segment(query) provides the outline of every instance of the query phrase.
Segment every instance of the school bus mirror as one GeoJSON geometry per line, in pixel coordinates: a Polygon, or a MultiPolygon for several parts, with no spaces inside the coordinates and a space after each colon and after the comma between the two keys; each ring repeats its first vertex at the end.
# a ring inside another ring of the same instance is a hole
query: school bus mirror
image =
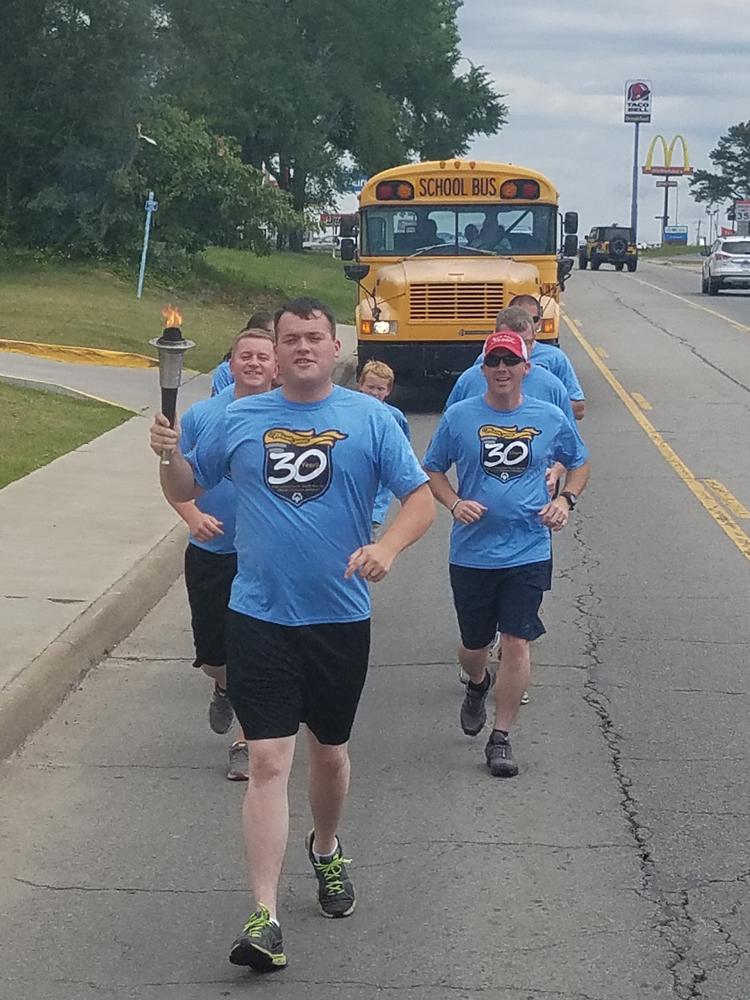
{"type": "Polygon", "coordinates": [[[370,270],[370,266],[366,264],[349,264],[344,267],[344,272],[346,279],[359,283],[366,278],[370,270]]]}
{"type": "Polygon", "coordinates": [[[563,226],[565,234],[577,234],[579,222],[577,212],[570,211],[565,213],[564,218],[563,226]]]}
{"type": "Polygon", "coordinates": [[[339,228],[339,236],[348,238],[351,237],[356,237],[358,228],[358,218],[356,214],[347,214],[341,216],[339,228]]]}
{"type": "Polygon", "coordinates": [[[563,255],[566,257],[575,257],[578,251],[578,241],[577,236],[570,234],[565,236],[563,244],[563,255]]]}
{"type": "Polygon", "coordinates": [[[343,237],[340,241],[340,256],[343,261],[354,261],[356,258],[356,243],[354,239],[350,237],[343,237]]]}

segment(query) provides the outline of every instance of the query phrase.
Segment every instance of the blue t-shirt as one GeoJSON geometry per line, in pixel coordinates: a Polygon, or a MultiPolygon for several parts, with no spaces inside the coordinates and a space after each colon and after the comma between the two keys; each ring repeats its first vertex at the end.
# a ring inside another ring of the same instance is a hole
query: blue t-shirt
{"type": "MultiPolygon", "coordinates": [[[[199,541],[191,534],[190,543],[210,552],[226,554],[235,552],[235,528],[236,498],[234,486],[228,477],[224,477],[212,488],[196,500],[196,506],[202,511],[213,516],[222,522],[222,534],[208,541],[199,541]]],[[[182,416],[180,422],[181,435],[180,448],[184,455],[194,450],[202,435],[214,436],[216,427],[223,426],[224,415],[228,405],[235,400],[233,384],[218,395],[194,404],[182,416]]]]}
{"type": "Polygon", "coordinates": [[[215,369],[212,377],[211,396],[215,396],[228,386],[233,385],[234,381],[229,362],[225,360],[221,362],[215,369]]]}
{"type": "Polygon", "coordinates": [[[501,411],[492,407],[479,395],[455,404],[444,413],[424,458],[425,468],[445,473],[455,464],[458,478],[458,496],[482,503],[488,509],[480,520],[468,526],[454,520],[450,546],[450,563],[461,566],[486,569],[502,568],[542,561],[551,557],[550,530],[542,524],[538,513],[549,501],[544,472],[553,461],[560,461],[569,469],[579,468],[587,459],[588,453],[573,427],[560,409],[552,404],[524,396],[519,407],[511,411],[501,411]]]}
{"type": "MultiPolygon", "coordinates": [[[[524,395],[552,403],[560,408],[575,427],[575,420],[569,397],[564,385],[551,371],[533,363],[530,370],[524,377],[522,385],[524,395]]],[[[444,410],[460,400],[483,394],[487,391],[487,383],[481,367],[474,365],[459,376],[446,402],[444,410]]]]}
{"type": "Polygon", "coordinates": [[[311,404],[287,401],[281,389],[238,400],[227,407],[223,423],[212,436],[202,435],[195,450],[186,456],[193,467],[198,485],[209,490],[229,471],[237,492],[236,544],[239,572],[233,583],[229,607],[237,612],[273,623],[292,626],[365,620],[371,615],[368,583],[356,575],[345,581],[344,573],[352,552],[370,542],[373,502],[380,482],[402,499],[427,481],[407,439],[385,407],[376,399],[335,385],[327,398],[311,404]]]}
{"type": "Polygon", "coordinates": [[[573,367],[567,356],[560,348],[537,341],[531,353],[532,362],[549,370],[558,377],[565,387],[571,400],[577,401],[586,399],[573,367]]]}
{"type": "MultiPolygon", "coordinates": [[[[385,521],[388,509],[393,498],[393,493],[381,484],[378,489],[374,503],[372,519],[373,523],[381,524],[385,521]]],[[[384,401],[384,405],[394,418],[403,432],[406,436],[407,440],[411,441],[409,424],[407,419],[401,410],[384,401]]]]}
{"type": "MultiPolygon", "coordinates": [[[[584,394],[572,365],[567,356],[560,348],[536,341],[530,357],[532,363],[548,370],[553,374],[563,383],[570,399],[576,401],[585,399],[584,394]]],[[[472,367],[481,366],[484,354],[480,353],[472,367]]]]}

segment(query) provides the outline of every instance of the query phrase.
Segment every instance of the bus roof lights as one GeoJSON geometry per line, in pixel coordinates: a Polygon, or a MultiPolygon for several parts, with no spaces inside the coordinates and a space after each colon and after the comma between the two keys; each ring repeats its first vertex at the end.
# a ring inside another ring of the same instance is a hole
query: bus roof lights
{"type": "Polygon", "coordinates": [[[500,193],[502,198],[508,200],[520,199],[529,200],[537,200],[540,196],[540,187],[537,181],[531,180],[508,180],[502,184],[500,193]]]}

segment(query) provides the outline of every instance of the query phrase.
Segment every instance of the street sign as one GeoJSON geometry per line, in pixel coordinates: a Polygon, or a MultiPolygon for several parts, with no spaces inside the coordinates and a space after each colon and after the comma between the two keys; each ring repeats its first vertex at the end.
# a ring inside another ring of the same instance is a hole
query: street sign
{"type": "Polygon", "coordinates": [[[650,123],[652,107],[652,86],[650,81],[640,80],[628,80],[625,86],[624,122],[650,123]]]}
{"type": "Polygon", "coordinates": [[[739,200],[735,202],[735,221],[740,222],[750,222],[750,200],[739,200]]]}
{"type": "Polygon", "coordinates": [[[667,243],[687,244],[688,240],[688,226],[664,226],[663,241],[667,243]]]}
{"type": "Polygon", "coordinates": [[[656,181],[655,187],[659,188],[674,188],[678,187],[678,182],[671,180],[665,180],[661,181],[656,181]]]}
{"type": "Polygon", "coordinates": [[[363,176],[359,176],[352,179],[350,190],[356,194],[360,194],[364,187],[367,182],[367,178],[363,176]]]}
{"type": "Polygon", "coordinates": [[[155,212],[158,210],[159,204],[156,200],[149,198],[145,203],[145,212],[155,212]]]}

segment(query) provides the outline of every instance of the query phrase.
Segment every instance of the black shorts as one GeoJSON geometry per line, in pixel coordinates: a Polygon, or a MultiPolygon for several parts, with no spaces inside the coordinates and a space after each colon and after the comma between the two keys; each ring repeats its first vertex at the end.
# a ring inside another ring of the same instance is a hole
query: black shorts
{"type": "Polygon", "coordinates": [[[256,740],[286,737],[297,733],[303,721],[321,744],[340,745],[348,742],[367,672],[370,641],[370,620],[348,623],[327,623],[304,626],[289,626],[270,623],[229,610],[226,632],[228,695],[247,740],[256,740]]]}
{"type": "Polygon", "coordinates": [[[194,666],[208,665],[213,666],[223,666],[226,662],[224,638],[225,622],[232,583],[237,571],[237,558],[235,553],[214,553],[189,543],[185,553],[185,580],[191,614],[191,622],[196,656],[194,666]]]}
{"type": "Polygon", "coordinates": [[[544,592],[551,588],[551,559],[539,562],[501,569],[480,569],[450,565],[450,576],[456,612],[463,646],[471,650],[480,649],[491,644],[496,631],[531,641],[545,634],[545,629],[539,617],[539,612],[544,592]]]}

